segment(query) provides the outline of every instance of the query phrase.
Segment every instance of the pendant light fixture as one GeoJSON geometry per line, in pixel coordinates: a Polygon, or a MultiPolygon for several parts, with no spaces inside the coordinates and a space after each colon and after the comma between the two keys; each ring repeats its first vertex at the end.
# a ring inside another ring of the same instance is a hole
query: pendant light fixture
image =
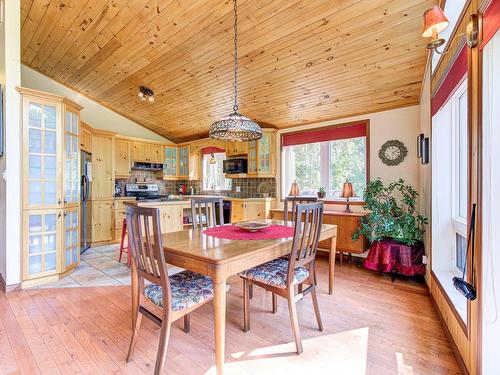
{"type": "Polygon", "coordinates": [[[233,113],[213,123],[210,128],[209,133],[209,137],[213,139],[219,139],[223,140],[244,142],[248,141],[257,140],[262,137],[262,130],[258,124],[246,117],[238,113],[238,45],[237,22],[237,0],[233,0],[234,8],[234,93],[234,98],[233,113]]]}

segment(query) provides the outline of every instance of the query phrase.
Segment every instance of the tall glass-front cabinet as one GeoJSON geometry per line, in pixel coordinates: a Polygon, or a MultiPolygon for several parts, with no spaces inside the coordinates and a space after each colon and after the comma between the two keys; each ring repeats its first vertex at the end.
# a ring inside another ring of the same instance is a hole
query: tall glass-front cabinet
{"type": "Polygon", "coordinates": [[[257,141],[250,141],[248,144],[248,175],[255,177],[275,177],[275,167],[274,163],[275,159],[274,154],[275,150],[276,134],[274,129],[264,129],[262,131],[262,138],[257,141]]]}
{"type": "Polygon", "coordinates": [[[80,147],[79,137],[80,125],[80,111],[82,107],[66,98],[25,88],[19,88],[23,98],[23,228],[23,280],[30,280],[46,277],[53,278],[74,268],[79,263],[80,173],[79,169],[80,147]]]}

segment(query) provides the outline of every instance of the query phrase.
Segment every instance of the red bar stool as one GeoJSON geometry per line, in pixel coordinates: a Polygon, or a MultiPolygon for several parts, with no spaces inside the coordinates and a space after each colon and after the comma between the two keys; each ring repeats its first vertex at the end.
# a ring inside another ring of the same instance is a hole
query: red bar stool
{"type": "Polygon", "coordinates": [[[127,235],[127,223],[126,219],[123,219],[122,233],[121,236],[120,249],[119,262],[121,262],[121,260],[123,253],[127,253],[127,266],[130,267],[131,263],[130,251],[129,250],[128,240],[127,238],[127,243],[125,245],[125,238],[127,235]]]}

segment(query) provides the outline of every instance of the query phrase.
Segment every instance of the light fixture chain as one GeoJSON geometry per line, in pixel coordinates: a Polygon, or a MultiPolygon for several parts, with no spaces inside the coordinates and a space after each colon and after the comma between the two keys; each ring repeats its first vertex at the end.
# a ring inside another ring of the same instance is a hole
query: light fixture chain
{"type": "Polygon", "coordinates": [[[234,104],[233,108],[234,112],[238,112],[238,44],[237,23],[238,19],[237,18],[237,0],[233,0],[234,8],[234,104]]]}

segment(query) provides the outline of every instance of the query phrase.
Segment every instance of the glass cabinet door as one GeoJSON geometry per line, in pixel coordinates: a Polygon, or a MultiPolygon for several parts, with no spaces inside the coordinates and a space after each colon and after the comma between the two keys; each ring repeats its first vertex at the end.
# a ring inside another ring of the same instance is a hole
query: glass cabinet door
{"type": "Polygon", "coordinates": [[[60,114],[58,105],[54,104],[30,101],[25,104],[24,127],[24,134],[25,142],[23,155],[25,166],[25,185],[24,204],[25,208],[51,208],[59,207],[61,202],[58,186],[58,166],[59,162],[58,153],[59,138],[58,133],[58,127],[60,114]]]}
{"type": "Polygon", "coordinates": [[[179,148],[179,175],[182,176],[188,176],[189,174],[189,146],[184,146],[179,148]]]}
{"type": "Polygon", "coordinates": [[[59,248],[58,234],[60,233],[61,211],[57,209],[54,210],[48,210],[32,211],[24,215],[24,223],[23,233],[25,244],[24,279],[28,279],[59,273],[58,246],[59,248]]]}
{"type": "Polygon", "coordinates": [[[258,147],[259,158],[258,156],[259,161],[258,172],[261,173],[270,173],[271,169],[270,155],[271,147],[271,135],[264,133],[262,137],[259,141],[259,149],[258,147]]]}
{"type": "Polygon", "coordinates": [[[173,176],[173,177],[177,176],[177,148],[175,147],[165,147],[164,156],[164,162],[163,171],[165,176],[173,176]]]}
{"type": "Polygon", "coordinates": [[[79,250],[79,208],[73,208],[71,209],[66,209],[64,212],[64,234],[63,245],[64,251],[61,253],[64,254],[64,268],[67,269],[74,265],[78,264],[80,251],[79,250]]]}
{"type": "Polygon", "coordinates": [[[248,174],[256,174],[257,172],[257,141],[250,141],[248,145],[248,167],[247,165],[248,170],[248,174]]]}
{"type": "Polygon", "coordinates": [[[80,197],[79,190],[80,192],[79,149],[79,117],[78,113],[66,110],[65,114],[64,137],[64,168],[63,175],[64,201],[65,205],[78,205],[80,197]]]}

